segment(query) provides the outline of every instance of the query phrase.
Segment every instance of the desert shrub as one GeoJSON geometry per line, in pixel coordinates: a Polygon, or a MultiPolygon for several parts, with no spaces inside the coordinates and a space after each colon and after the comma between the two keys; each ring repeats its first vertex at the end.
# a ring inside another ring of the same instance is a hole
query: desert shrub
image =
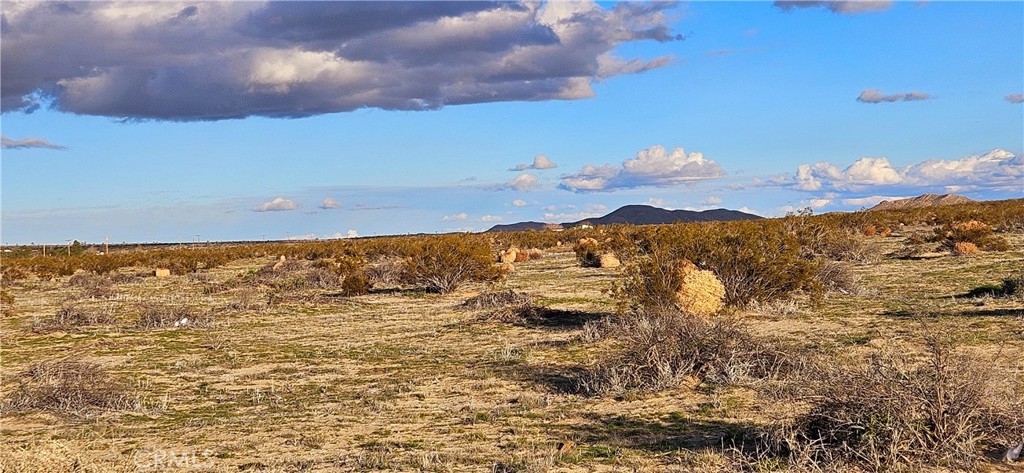
{"type": "Polygon", "coordinates": [[[977,254],[981,251],[974,243],[961,241],[954,244],[952,249],[952,253],[957,256],[964,256],[977,254]]]}
{"type": "Polygon", "coordinates": [[[873,236],[877,234],[878,232],[878,228],[876,225],[872,224],[868,224],[863,227],[862,228],[862,233],[866,236],[873,236]]]}
{"type": "Polygon", "coordinates": [[[499,270],[492,262],[492,255],[489,242],[484,236],[465,234],[448,234],[420,238],[409,241],[404,249],[406,259],[402,280],[410,284],[425,287],[429,290],[444,293],[450,292],[458,288],[463,283],[471,281],[493,281],[500,276],[499,270]]]}
{"type": "Polygon", "coordinates": [[[200,312],[186,306],[158,304],[148,304],[140,307],[138,317],[136,321],[136,327],[142,329],[187,328],[209,327],[213,325],[213,316],[207,312],[200,312]]]}
{"type": "Polygon", "coordinates": [[[1003,251],[1010,249],[1009,243],[1003,236],[995,235],[991,226],[978,220],[970,220],[965,222],[949,223],[936,228],[930,240],[934,242],[940,242],[941,247],[956,254],[975,254],[968,252],[974,250],[1003,251]],[[961,244],[959,249],[956,247],[961,244]],[[960,253],[964,251],[969,253],[960,253]],[[974,246],[973,250],[970,246],[974,246]]]}
{"type": "Polygon", "coordinates": [[[267,309],[268,305],[268,295],[258,288],[246,287],[236,289],[230,289],[228,293],[231,299],[227,304],[225,308],[229,310],[244,311],[263,311],[267,309]]]}
{"type": "Polygon", "coordinates": [[[68,287],[78,288],[83,296],[95,298],[109,296],[112,290],[112,282],[109,277],[103,276],[83,270],[78,270],[67,281],[68,287]]]}
{"type": "Polygon", "coordinates": [[[825,291],[832,292],[838,292],[844,294],[852,294],[857,292],[859,288],[859,279],[847,263],[831,261],[825,261],[818,267],[817,277],[825,291]]]}
{"type": "Polygon", "coordinates": [[[966,295],[969,297],[981,297],[988,296],[997,297],[1020,298],[1024,297],[1024,269],[1017,274],[1004,279],[1000,283],[984,285],[973,289],[966,295]]]}
{"type": "Polygon", "coordinates": [[[401,283],[405,262],[402,258],[381,256],[367,264],[364,270],[372,286],[389,285],[396,285],[401,283]]]}
{"type": "Polygon", "coordinates": [[[52,317],[33,320],[32,330],[36,333],[47,333],[57,331],[76,331],[85,327],[112,324],[116,322],[116,318],[109,310],[105,311],[87,308],[79,305],[63,305],[52,317]]]}
{"type": "Polygon", "coordinates": [[[532,298],[527,294],[510,290],[503,291],[485,291],[464,301],[459,307],[472,310],[489,309],[510,306],[518,306],[532,303],[532,298]]]}
{"type": "Polygon", "coordinates": [[[702,270],[688,260],[666,260],[666,254],[656,253],[635,259],[627,266],[620,279],[613,284],[611,294],[617,299],[620,310],[643,311],[657,311],[677,309],[690,314],[707,316],[715,314],[722,309],[725,289],[720,280],[710,271],[702,270]]]}
{"type": "Polygon", "coordinates": [[[676,224],[638,231],[634,255],[625,259],[650,257],[649,263],[642,263],[638,272],[628,277],[639,277],[636,286],[639,291],[645,280],[653,285],[650,291],[665,294],[664,283],[671,282],[671,272],[665,271],[673,261],[690,260],[700,268],[712,271],[724,285],[726,304],[742,307],[754,301],[764,302],[787,297],[795,291],[806,290],[814,293],[821,292],[815,276],[819,262],[803,259],[800,254],[800,245],[795,235],[787,233],[779,221],[740,222],[688,224],[676,224]]]}
{"type": "Polygon", "coordinates": [[[289,291],[307,289],[335,289],[340,286],[339,275],[348,269],[348,262],[343,268],[340,263],[324,260],[319,260],[312,262],[306,260],[282,259],[266,265],[247,277],[247,281],[251,284],[268,286],[277,291],[289,291]]]}
{"type": "Polygon", "coordinates": [[[919,232],[915,232],[905,239],[901,248],[897,250],[892,254],[890,256],[901,259],[914,258],[926,253],[928,250],[925,245],[927,241],[927,237],[919,232]]]}
{"type": "Polygon", "coordinates": [[[595,238],[582,238],[574,245],[573,249],[579,263],[583,267],[601,267],[601,256],[603,253],[601,245],[595,238]]]}
{"type": "Polygon", "coordinates": [[[0,317],[10,316],[14,314],[14,309],[15,297],[6,290],[4,289],[0,289],[0,317]]]}
{"type": "Polygon", "coordinates": [[[364,295],[369,293],[372,287],[370,279],[366,272],[354,272],[345,276],[341,284],[340,288],[342,296],[351,296],[364,295]]]}
{"type": "Polygon", "coordinates": [[[2,264],[0,264],[0,279],[5,283],[12,281],[22,280],[28,277],[29,273],[26,269],[18,265],[12,264],[11,265],[10,260],[4,260],[2,264]]]}
{"type": "Polygon", "coordinates": [[[5,404],[7,409],[14,410],[38,409],[64,414],[86,414],[106,410],[132,410],[141,407],[138,396],[134,395],[124,383],[110,375],[99,364],[88,362],[67,360],[40,361],[15,377],[16,386],[5,404]]]}
{"type": "Polygon", "coordinates": [[[821,454],[852,461],[877,471],[925,465],[968,469],[981,459],[986,448],[1016,445],[1024,436],[1024,391],[1016,376],[1001,372],[995,363],[957,351],[951,341],[926,333],[924,357],[916,357],[905,351],[876,351],[867,361],[842,364],[831,361],[820,365],[805,385],[809,390],[804,400],[811,403],[809,411],[798,418],[787,438],[790,449],[806,451],[810,445],[821,454]]]}
{"type": "Polygon", "coordinates": [[[822,258],[837,261],[851,261],[862,262],[874,260],[877,256],[869,245],[854,234],[841,228],[821,222],[810,222],[796,228],[794,232],[800,242],[801,256],[807,259],[813,259],[822,258]]]}
{"type": "Polygon", "coordinates": [[[616,334],[623,348],[609,359],[600,361],[576,380],[580,392],[593,395],[620,394],[635,391],[656,391],[677,386],[684,377],[695,376],[710,382],[728,384],[767,379],[789,369],[792,363],[791,355],[781,347],[755,337],[746,330],[740,320],[732,317],[705,318],[671,311],[656,312],[644,312],[625,319],[616,334]]]}

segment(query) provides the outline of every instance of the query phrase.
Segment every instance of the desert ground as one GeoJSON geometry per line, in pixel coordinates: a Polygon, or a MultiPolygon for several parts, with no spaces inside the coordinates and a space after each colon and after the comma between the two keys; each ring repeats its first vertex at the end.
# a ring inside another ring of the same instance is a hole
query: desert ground
{"type": "MultiPolygon", "coordinates": [[[[618,309],[608,292],[622,268],[583,268],[568,245],[546,249],[542,258],[515,264],[515,270],[497,283],[468,283],[445,295],[398,286],[373,289],[370,294],[344,297],[335,290],[305,287],[271,293],[264,286],[223,284],[276,263],[278,256],[247,258],[195,274],[150,277],[151,268],[123,268],[110,286],[98,291],[64,276],[51,279],[31,278],[4,285],[14,302],[0,322],[2,329],[2,471],[744,471],[786,471],[786,463],[773,456],[748,452],[759,432],[799,415],[805,405],[768,394],[770,382],[718,383],[694,375],[668,390],[592,396],[573,388],[580,374],[618,346],[617,338],[603,334],[618,309]],[[119,402],[111,408],[18,407],[14,401],[33,366],[53,360],[86,361],[98,367],[96,378],[82,382],[118,387],[119,402]],[[536,309],[526,318],[495,317],[495,309],[464,308],[463,302],[486,291],[525,292],[536,309]],[[176,307],[188,323],[144,325],[138,322],[148,307],[176,307]],[[63,309],[92,315],[70,325],[54,318],[63,309]]],[[[924,329],[954,337],[960,349],[1019,373],[1024,370],[1024,305],[1021,298],[969,294],[976,288],[997,283],[1024,269],[1024,231],[1005,233],[1011,249],[961,256],[946,254],[902,259],[888,256],[902,247],[902,236],[860,236],[873,256],[849,266],[857,280],[855,289],[828,293],[818,302],[799,294],[779,302],[728,310],[750,333],[818,353],[865,357],[878,350],[919,347],[924,329]]],[[[976,467],[983,471],[1014,471],[993,452],[976,467]]]]}

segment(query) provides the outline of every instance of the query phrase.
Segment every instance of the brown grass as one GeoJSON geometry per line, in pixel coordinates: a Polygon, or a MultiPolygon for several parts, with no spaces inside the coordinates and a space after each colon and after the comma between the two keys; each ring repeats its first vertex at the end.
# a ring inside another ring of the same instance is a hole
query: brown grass
{"type": "Polygon", "coordinates": [[[13,381],[17,385],[5,404],[5,410],[18,411],[28,409],[35,409],[73,415],[85,415],[110,410],[138,410],[141,406],[140,400],[124,383],[108,374],[99,364],[89,362],[61,359],[36,363],[17,375],[13,381]]]}

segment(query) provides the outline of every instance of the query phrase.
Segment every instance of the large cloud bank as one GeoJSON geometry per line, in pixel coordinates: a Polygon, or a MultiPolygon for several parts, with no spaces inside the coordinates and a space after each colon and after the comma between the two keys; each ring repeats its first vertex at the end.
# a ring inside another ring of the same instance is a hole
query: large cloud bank
{"type": "Polygon", "coordinates": [[[844,169],[828,162],[800,165],[794,178],[794,188],[811,192],[826,189],[845,191],[879,186],[944,187],[951,191],[975,189],[1020,190],[1024,187],[1024,157],[1001,149],[995,149],[981,155],[973,155],[951,160],[932,159],[904,167],[895,167],[884,157],[863,157],[844,169]]]}
{"type": "Polygon", "coordinates": [[[664,12],[672,4],[623,2],[606,9],[591,2],[311,2],[4,2],[2,17],[2,109],[30,111],[47,104],[66,112],[131,119],[212,120],[252,116],[299,117],[371,107],[395,110],[437,109],[447,105],[506,101],[571,100],[592,97],[591,83],[610,77],[641,72],[667,64],[669,57],[625,60],[610,53],[621,44],[643,40],[668,41],[682,39],[668,30],[664,12]]]}

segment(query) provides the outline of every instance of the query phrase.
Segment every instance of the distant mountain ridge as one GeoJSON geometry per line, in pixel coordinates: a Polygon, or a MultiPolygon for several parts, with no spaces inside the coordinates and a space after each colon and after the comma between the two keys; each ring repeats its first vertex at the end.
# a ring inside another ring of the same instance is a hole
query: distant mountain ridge
{"type": "Polygon", "coordinates": [[[925,194],[917,197],[881,202],[868,210],[894,210],[959,204],[976,202],[975,200],[956,194],[925,194]]]}
{"type": "Polygon", "coordinates": [[[692,222],[746,220],[762,219],[762,217],[752,214],[734,210],[722,209],[714,209],[702,211],[674,210],[669,210],[646,205],[626,205],[604,216],[559,224],[548,224],[534,221],[497,225],[487,230],[488,232],[539,230],[561,228],[569,228],[584,224],[595,225],[626,224],[640,225],[665,224],[680,222],[692,222]]]}

